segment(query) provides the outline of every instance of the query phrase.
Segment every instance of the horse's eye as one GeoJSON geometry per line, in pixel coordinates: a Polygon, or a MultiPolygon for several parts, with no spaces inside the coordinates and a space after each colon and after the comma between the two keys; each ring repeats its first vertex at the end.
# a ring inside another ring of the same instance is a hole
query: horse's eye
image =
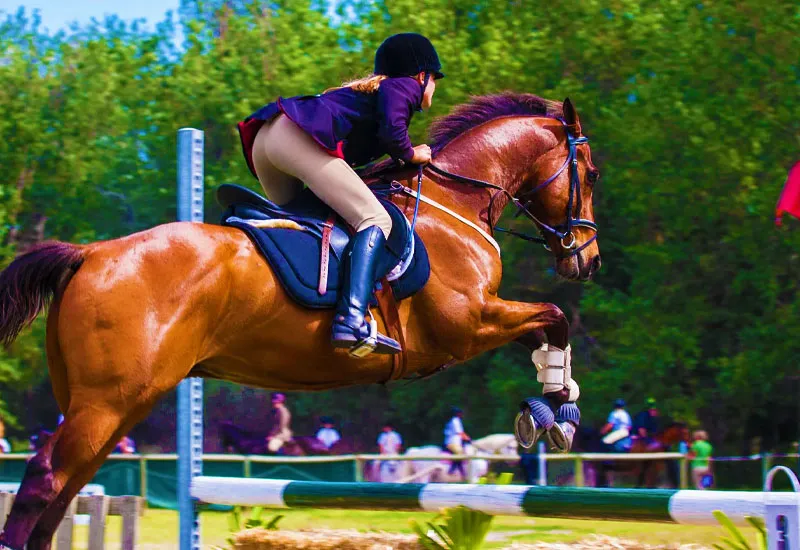
{"type": "Polygon", "coordinates": [[[599,171],[593,170],[594,171],[590,171],[587,175],[587,179],[589,183],[593,185],[598,181],[600,176],[599,171]]]}

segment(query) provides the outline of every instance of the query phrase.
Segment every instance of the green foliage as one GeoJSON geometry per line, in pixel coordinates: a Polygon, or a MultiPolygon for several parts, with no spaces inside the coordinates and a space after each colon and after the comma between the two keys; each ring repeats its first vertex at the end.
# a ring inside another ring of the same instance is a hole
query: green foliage
{"type": "Polygon", "coordinates": [[[479,479],[479,484],[507,485],[513,481],[513,472],[504,472],[500,473],[490,472],[485,476],[479,479]]]}
{"type": "Polygon", "coordinates": [[[461,506],[445,510],[444,512],[421,527],[416,521],[411,520],[411,526],[419,538],[419,542],[428,550],[478,550],[483,547],[483,543],[490,528],[493,516],[461,506]],[[436,523],[443,520],[445,523],[436,523]]]}
{"type": "Polygon", "coordinates": [[[765,524],[763,519],[755,517],[746,517],[747,522],[757,530],[757,544],[756,549],[752,547],[740,531],[727,516],[722,511],[716,510],[712,513],[720,524],[731,534],[730,538],[726,537],[722,539],[721,545],[716,543],[712,545],[719,550],[766,550],[767,546],[767,534],[765,524]]]}
{"type": "MultiPolygon", "coordinates": [[[[190,125],[206,131],[206,220],[215,221],[220,213],[211,196],[218,183],[235,182],[257,187],[242,159],[234,123],[276,96],[315,93],[371,70],[373,49],[391,32],[423,31],[434,39],[449,77],[438,86],[432,112],[413,118],[412,141],[423,142],[430,122],[470,96],[509,89],[575,101],[603,177],[594,194],[603,267],[595,282],[582,287],[554,277],[550,255],[526,243],[503,238],[504,283],[500,294],[518,300],[555,302],[571,317],[575,377],[581,385],[584,424],[601,424],[614,397],[623,396],[635,407],[654,394],[665,414],[709,427],[716,446],[742,448],[757,434],[768,451],[798,438],[796,396],[800,383],[793,366],[800,349],[800,301],[795,280],[800,264],[800,235],[794,222],[776,231],[771,214],[787,170],[800,151],[798,11],[793,4],[725,0],[713,3],[678,0],[559,3],[492,2],[485,0],[349,0],[334,3],[336,15],[331,18],[330,2],[305,0],[202,2],[183,0],[177,20],[186,39],[177,45],[175,23],[165,20],[152,32],[111,19],[56,35],[43,33],[36,18],[21,10],[0,24],[0,262],[4,267],[17,251],[43,237],[82,242],[113,238],[175,219],[175,132],[190,125]]],[[[467,430],[474,435],[509,431],[517,400],[540,390],[528,355],[512,348],[492,352],[425,382],[291,396],[297,433],[310,433],[319,414],[331,414],[365,445],[372,445],[381,421],[392,416],[408,444],[438,441],[451,404],[465,407],[467,430]]],[[[46,388],[43,324],[38,323],[14,347],[0,353],[0,412],[11,420],[35,403],[19,432],[41,423],[53,427],[56,411],[46,388]]],[[[214,384],[208,394],[213,404],[234,393],[229,385],[214,384]]],[[[238,390],[242,411],[250,412],[261,394],[238,390]]],[[[158,409],[164,417],[175,414],[170,401],[158,409]]],[[[509,220],[510,225],[523,230],[524,220],[509,220]]]]}
{"type": "MultiPolygon", "coordinates": [[[[276,515],[269,519],[261,519],[264,511],[263,507],[258,506],[251,509],[249,518],[243,520],[243,512],[244,508],[241,506],[234,506],[228,517],[228,531],[233,535],[245,529],[249,529],[260,528],[268,530],[278,530],[278,524],[284,515],[276,515]]],[[[227,540],[229,544],[234,545],[234,539],[231,535],[227,540]]]]}

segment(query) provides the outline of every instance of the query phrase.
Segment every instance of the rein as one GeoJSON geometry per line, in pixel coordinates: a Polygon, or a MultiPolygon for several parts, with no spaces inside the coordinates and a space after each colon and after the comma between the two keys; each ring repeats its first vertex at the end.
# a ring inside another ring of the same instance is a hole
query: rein
{"type": "MultiPolygon", "coordinates": [[[[518,199],[501,186],[485,181],[449,172],[431,163],[419,167],[418,176],[418,190],[420,189],[424,168],[451,180],[481,188],[494,190],[490,198],[488,214],[491,231],[503,232],[530,242],[542,243],[546,249],[551,250],[543,236],[532,236],[509,229],[491,226],[492,210],[495,198],[501,194],[507,197],[517,208],[517,215],[523,214],[537,225],[541,233],[548,233],[558,237],[562,248],[570,253],[561,257],[570,257],[576,255],[597,239],[598,227],[594,221],[572,217],[573,207],[577,201],[577,210],[580,214],[582,201],[578,171],[577,145],[589,142],[586,136],[576,137],[567,132],[567,140],[569,151],[568,157],[559,169],[545,181],[525,193],[518,199]],[[552,183],[568,166],[570,177],[569,195],[565,222],[556,226],[551,226],[541,221],[530,211],[529,206],[533,201],[532,196],[552,183]],[[594,235],[578,247],[573,227],[586,227],[594,230],[594,235]]],[[[421,193],[418,193],[412,229],[415,224],[421,193]]]]}

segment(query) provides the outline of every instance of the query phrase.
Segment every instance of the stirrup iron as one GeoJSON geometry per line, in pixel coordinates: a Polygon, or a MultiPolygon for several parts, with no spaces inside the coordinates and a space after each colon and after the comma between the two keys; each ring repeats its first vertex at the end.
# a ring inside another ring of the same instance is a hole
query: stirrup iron
{"type": "Polygon", "coordinates": [[[349,354],[354,357],[358,358],[362,358],[373,352],[377,347],[378,340],[377,323],[373,316],[369,322],[369,335],[357,343],[349,349],[349,354]]]}

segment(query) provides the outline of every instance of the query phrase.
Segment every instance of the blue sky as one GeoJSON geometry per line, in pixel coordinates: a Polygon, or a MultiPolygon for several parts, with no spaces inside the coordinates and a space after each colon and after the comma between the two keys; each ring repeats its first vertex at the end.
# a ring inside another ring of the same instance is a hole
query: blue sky
{"type": "Polygon", "coordinates": [[[148,23],[147,27],[153,30],[155,24],[165,19],[165,15],[168,10],[177,11],[179,4],[179,0],[0,0],[0,11],[7,13],[13,13],[23,6],[29,14],[37,8],[42,18],[42,25],[52,32],[68,27],[71,22],[76,21],[82,24],[88,23],[92,17],[102,20],[106,14],[114,14],[127,21],[141,18],[145,18],[148,23]]]}

